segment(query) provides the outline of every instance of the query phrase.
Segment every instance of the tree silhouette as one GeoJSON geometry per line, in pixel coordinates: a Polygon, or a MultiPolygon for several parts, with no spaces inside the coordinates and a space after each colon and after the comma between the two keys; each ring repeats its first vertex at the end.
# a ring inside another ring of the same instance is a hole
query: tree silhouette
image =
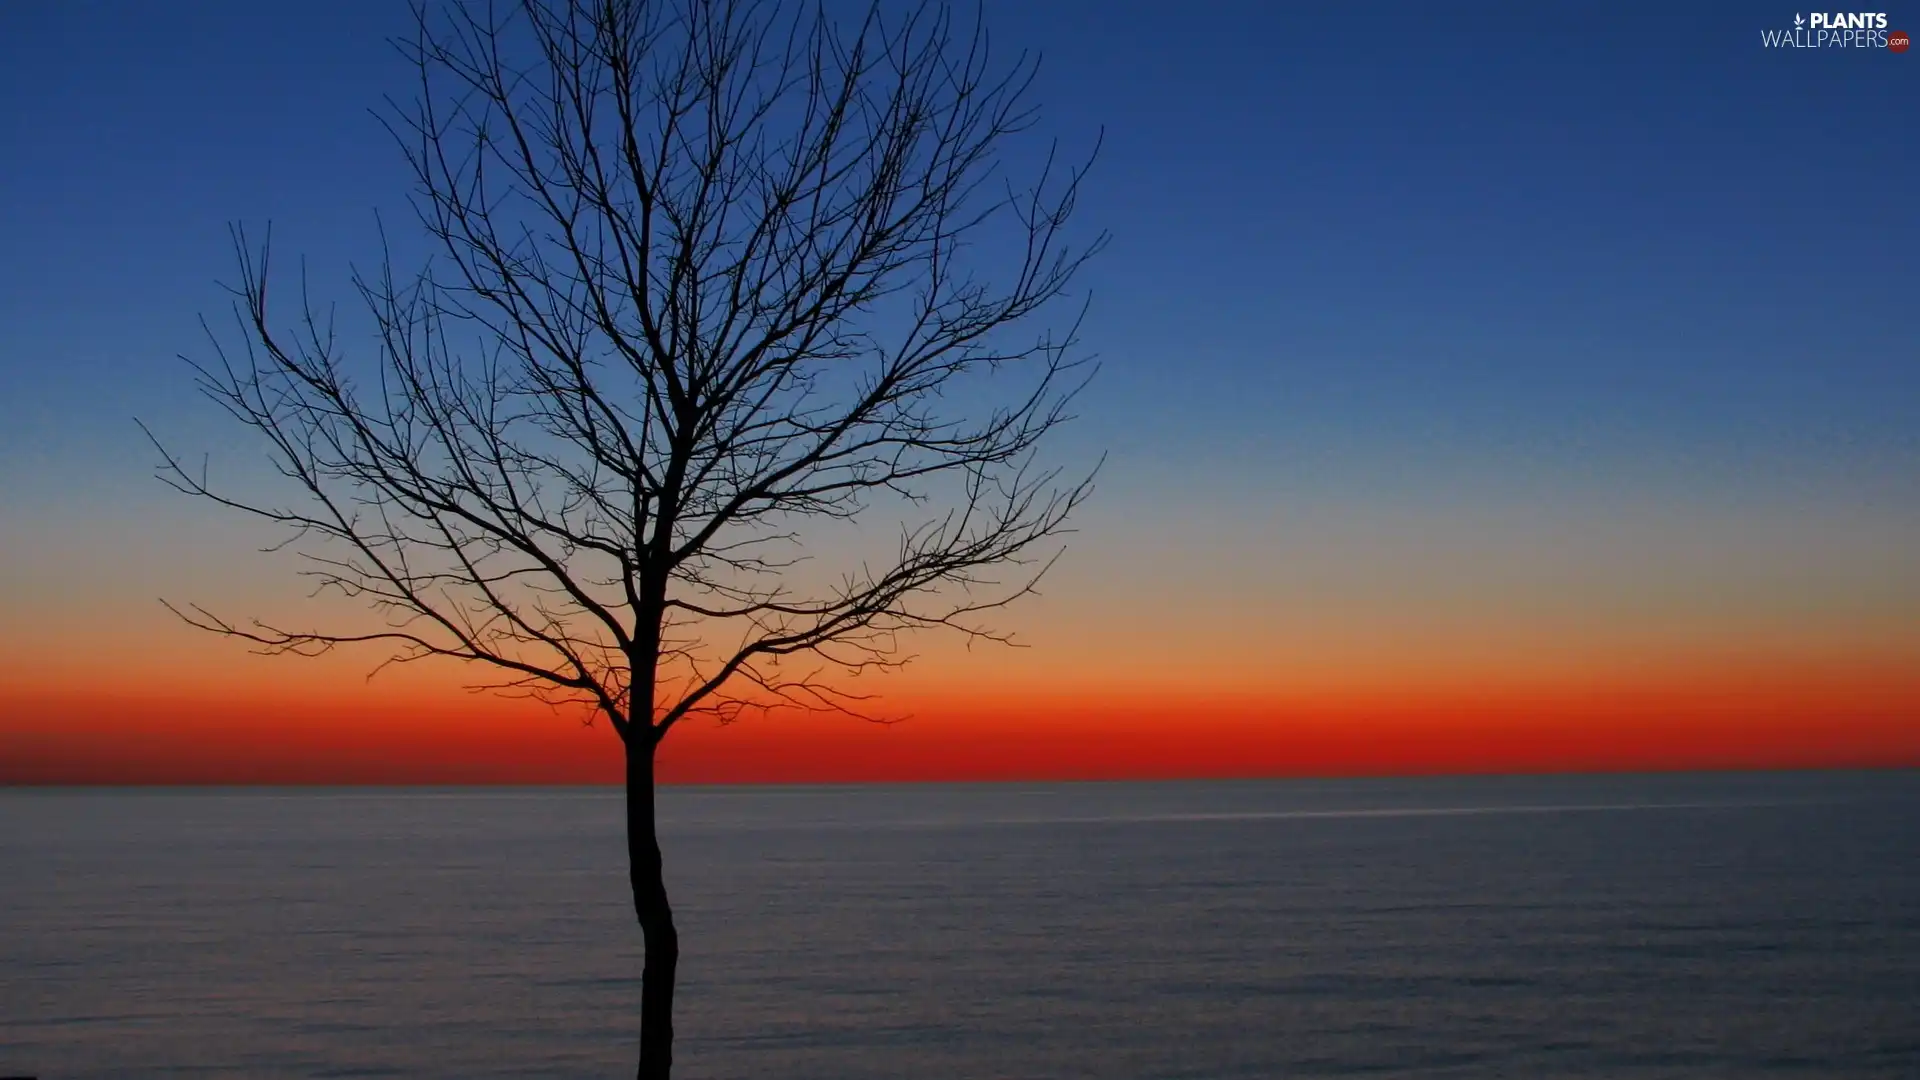
{"type": "Polygon", "coordinates": [[[298,500],[283,506],[217,488],[159,443],[161,477],[177,489],[284,526],[307,576],[384,616],[359,629],[299,629],[174,606],[190,624],[276,652],[314,655],[354,642],[390,646],[389,663],[453,657],[492,672],[480,686],[590,707],[624,744],[631,885],[644,951],[639,1077],[669,1075],[677,940],[654,824],[655,752],[672,727],[697,714],[725,722],[756,708],[862,709],[838,673],[901,664],[901,632],[936,626],[998,639],[979,617],[1028,592],[1058,552],[1054,539],[1091,487],[1035,464],[1036,444],[1065,419],[1084,362],[1069,355],[1084,305],[1063,334],[1019,329],[1061,296],[1104,235],[1073,247],[1063,234],[1084,169],[1036,152],[1028,182],[1009,180],[1002,147],[1033,124],[1031,57],[990,64],[986,33],[935,2],[838,23],[824,9],[730,0],[528,0],[512,7],[416,8],[416,33],[399,45],[419,74],[414,96],[382,114],[414,174],[413,204],[433,255],[417,273],[399,274],[389,248],[376,274],[351,279],[376,329],[366,357],[344,347],[328,312],[303,293],[285,325],[269,305],[269,249],[235,228],[237,345],[210,329],[211,357],[193,364],[203,393],[264,438],[298,500]],[[834,527],[879,517],[899,525],[882,545],[834,527]],[[835,553],[847,564],[829,574],[815,564],[835,553]]]}

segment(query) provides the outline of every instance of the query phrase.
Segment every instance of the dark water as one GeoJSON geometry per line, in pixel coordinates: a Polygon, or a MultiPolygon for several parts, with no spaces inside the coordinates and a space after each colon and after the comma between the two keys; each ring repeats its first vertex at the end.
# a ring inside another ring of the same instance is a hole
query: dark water
{"type": "MultiPolygon", "coordinates": [[[[1284,1077],[1918,1077],[1920,1063],[1920,773],[1350,782],[675,790],[663,796],[669,869],[684,929],[678,1076],[831,1078],[1284,1077]]],[[[611,792],[571,791],[0,792],[0,1076],[605,1077],[631,1074],[639,951],[625,892],[619,801],[611,792]]]]}

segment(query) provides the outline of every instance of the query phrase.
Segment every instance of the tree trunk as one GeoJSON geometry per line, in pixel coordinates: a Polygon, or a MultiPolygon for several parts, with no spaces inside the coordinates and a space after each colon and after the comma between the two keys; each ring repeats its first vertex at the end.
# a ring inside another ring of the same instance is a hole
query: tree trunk
{"type": "Polygon", "coordinates": [[[661,852],[657,840],[654,798],[654,737],[644,729],[633,733],[627,748],[627,818],[631,884],[637,920],[642,930],[644,949],[640,1045],[637,1080],[669,1080],[672,1056],[672,1007],[678,955],[677,933],[663,878],[661,852]]]}

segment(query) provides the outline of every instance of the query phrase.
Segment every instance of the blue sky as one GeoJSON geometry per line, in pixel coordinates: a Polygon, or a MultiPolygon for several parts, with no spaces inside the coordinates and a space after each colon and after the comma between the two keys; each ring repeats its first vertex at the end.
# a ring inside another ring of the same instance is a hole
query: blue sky
{"type": "MultiPolygon", "coordinates": [[[[1920,400],[1912,327],[1920,158],[1911,136],[1917,65],[1909,54],[1762,50],[1758,34],[1788,16],[1755,7],[1623,10],[1617,6],[1108,4],[990,5],[997,41],[1045,54],[1037,98],[1069,150],[1106,135],[1082,216],[1116,236],[1088,279],[1097,304],[1087,340],[1108,361],[1081,435],[1126,453],[1137,440],[1164,458],[1334,452],[1358,469],[1416,452],[1433,466],[1498,458],[1664,457],[1784,463],[1909,460],[1920,400]]],[[[380,38],[400,27],[398,5],[15,4],[0,15],[0,91],[10,104],[0,134],[13,165],[0,178],[10,251],[0,277],[8,333],[0,359],[10,487],[50,439],[61,450],[54,471],[126,444],[134,405],[176,403],[181,381],[172,354],[199,348],[192,319],[222,303],[214,281],[228,276],[225,223],[275,224],[283,259],[306,253],[324,288],[371,252],[375,209],[404,224],[400,162],[367,111],[407,76],[380,38]]]]}

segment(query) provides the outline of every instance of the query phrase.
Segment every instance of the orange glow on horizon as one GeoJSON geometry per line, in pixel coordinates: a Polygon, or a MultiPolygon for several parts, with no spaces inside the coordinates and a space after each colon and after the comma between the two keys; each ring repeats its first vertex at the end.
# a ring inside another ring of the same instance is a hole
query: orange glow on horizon
{"type": "MultiPolygon", "coordinates": [[[[1920,766],[1920,673],[1771,668],[1706,675],[1494,688],[1407,688],[1287,696],[1241,692],[1206,695],[943,693],[900,704],[907,721],[881,726],[842,716],[769,715],[722,728],[701,720],[682,724],[661,747],[660,776],[668,783],[1038,780],[1768,768],[1920,766]]],[[[417,690],[292,701],[263,692],[217,701],[182,692],[148,698],[15,689],[0,698],[0,783],[615,783],[622,777],[622,755],[612,731],[525,701],[417,690]]]]}

